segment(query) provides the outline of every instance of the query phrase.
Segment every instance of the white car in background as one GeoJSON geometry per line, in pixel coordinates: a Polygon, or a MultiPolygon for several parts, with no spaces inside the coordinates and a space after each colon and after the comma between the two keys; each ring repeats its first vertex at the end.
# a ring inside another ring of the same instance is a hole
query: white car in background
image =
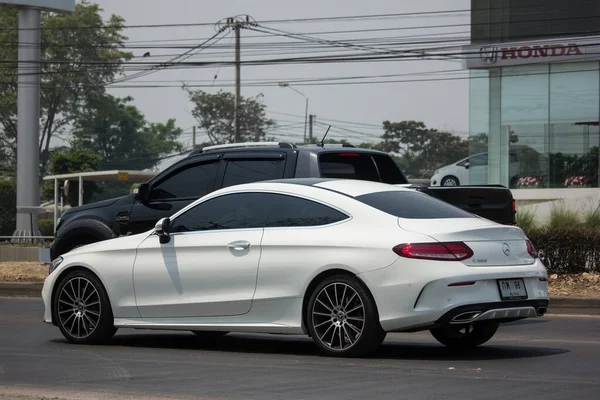
{"type": "MultiPolygon", "coordinates": [[[[488,184],[488,152],[483,153],[479,153],[463,159],[455,163],[442,167],[434,172],[430,180],[430,186],[454,186],[474,184],[488,184]]],[[[510,151],[510,176],[512,180],[519,171],[519,164],[516,152],[510,151]]]]}
{"type": "Polygon", "coordinates": [[[187,330],[205,338],[236,332],[308,334],[325,354],[337,356],[362,356],[378,348],[388,332],[409,332],[428,330],[442,344],[455,347],[476,347],[491,339],[501,323],[545,314],[549,301],[546,270],[522,229],[485,220],[423,193],[402,187],[369,181],[325,179],[287,179],[232,186],[210,193],[170,217],[161,219],[151,231],[81,246],[55,259],[43,286],[44,322],[56,325],[70,342],[88,344],[107,342],[119,328],[187,330]]]}

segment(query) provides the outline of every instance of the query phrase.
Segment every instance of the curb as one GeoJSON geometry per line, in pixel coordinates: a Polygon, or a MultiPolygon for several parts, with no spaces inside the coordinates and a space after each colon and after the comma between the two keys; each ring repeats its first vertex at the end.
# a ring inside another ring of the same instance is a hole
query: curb
{"type": "MultiPolygon", "coordinates": [[[[548,308],[548,315],[600,315],[600,298],[592,299],[584,298],[554,297],[550,299],[550,304],[548,308]]],[[[0,297],[22,297],[41,298],[41,291],[43,286],[43,282],[0,282],[0,297]]]]}

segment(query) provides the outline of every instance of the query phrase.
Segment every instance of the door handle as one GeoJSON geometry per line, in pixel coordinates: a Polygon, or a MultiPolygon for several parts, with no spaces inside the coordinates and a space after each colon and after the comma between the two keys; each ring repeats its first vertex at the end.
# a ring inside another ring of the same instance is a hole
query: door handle
{"type": "Polygon", "coordinates": [[[229,242],[228,247],[231,249],[238,251],[244,250],[249,248],[251,244],[247,241],[235,241],[230,243],[229,242]]]}

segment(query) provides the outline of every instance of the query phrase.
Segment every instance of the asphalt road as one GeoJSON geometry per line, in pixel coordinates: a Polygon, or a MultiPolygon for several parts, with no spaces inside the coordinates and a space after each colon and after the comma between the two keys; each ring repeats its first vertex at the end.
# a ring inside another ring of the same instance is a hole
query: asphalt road
{"type": "Polygon", "coordinates": [[[427,333],[389,334],[378,355],[367,359],[340,359],[323,357],[308,338],[267,335],[229,334],[215,343],[203,343],[191,333],[120,330],[111,344],[103,346],[80,346],[66,343],[58,329],[41,322],[43,307],[41,300],[0,298],[0,399],[12,398],[5,393],[54,394],[64,392],[99,399],[102,392],[109,398],[118,398],[113,394],[164,397],[188,397],[210,399],[463,399],[600,399],[600,318],[551,316],[504,326],[487,345],[470,352],[452,352],[439,344],[427,333]]]}

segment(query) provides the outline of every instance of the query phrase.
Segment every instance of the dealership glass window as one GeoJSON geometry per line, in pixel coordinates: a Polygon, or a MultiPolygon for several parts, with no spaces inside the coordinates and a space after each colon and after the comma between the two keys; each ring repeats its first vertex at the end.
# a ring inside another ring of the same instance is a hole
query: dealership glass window
{"type": "Polygon", "coordinates": [[[598,122],[600,118],[600,71],[598,62],[582,62],[580,63],[559,63],[551,65],[550,86],[550,107],[548,145],[549,180],[548,187],[567,187],[571,188],[591,186],[598,187],[598,179],[599,165],[598,161],[599,147],[599,132],[598,122]]]}
{"type": "Polygon", "coordinates": [[[500,136],[492,146],[496,156],[493,160],[491,151],[490,158],[490,165],[496,164],[499,168],[500,182],[512,188],[519,188],[532,186],[537,187],[544,186],[548,179],[547,144],[550,94],[549,75],[550,66],[546,65],[531,65],[502,68],[501,109],[501,121],[500,136]]]}
{"type": "MultiPolygon", "coordinates": [[[[470,71],[469,90],[469,154],[472,155],[483,153],[488,151],[488,138],[490,126],[490,75],[488,70],[482,69],[475,69],[470,71]]],[[[470,168],[468,176],[469,179],[468,184],[487,184],[487,157],[485,157],[486,165],[480,169],[486,170],[485,174],[481,174],[470,168]]]]}

